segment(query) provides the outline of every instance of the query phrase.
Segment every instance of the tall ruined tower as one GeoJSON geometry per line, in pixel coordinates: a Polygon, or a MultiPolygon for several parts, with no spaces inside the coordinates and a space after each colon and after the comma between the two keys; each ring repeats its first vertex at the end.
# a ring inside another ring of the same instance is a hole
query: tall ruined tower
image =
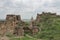
{"type": "Polygon", "coordinates": [[[33,18],[32,16],[29,28],[32,29],[34,22],[33,18]]]}
{"type": "Polygon", "coordinates": [[[10,14],[6,16],[6,22],[7,30],[12,33],[13,33],[14,29],[21,20],[20,15],[10,15],[10,14]]]}
{"type": "Polygon", "coordinates": [[[37,14],[36,21],[37,22],[39,23],[40,21],[40,14],[37,14]]]}
{"type": "Polygon", "coordinates": [[[38,31],[38,26],[36,24],[34,19],[33,18],[32,16],[29,28],[31,29],[32,33],[32,35],[35,35],[38,31]]]}

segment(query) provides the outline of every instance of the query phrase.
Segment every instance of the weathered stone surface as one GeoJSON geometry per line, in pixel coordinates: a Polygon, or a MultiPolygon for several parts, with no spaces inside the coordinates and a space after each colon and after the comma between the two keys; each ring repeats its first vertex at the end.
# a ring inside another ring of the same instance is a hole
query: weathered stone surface
{"type": "Polygon", "coordinates": [[[36,26],[35,19],[34,21],[32,17],[31,20],[31,22],[29,27],[33,35],[35,35],[38,31],[38,26],[36,26]]]}
{"type": "Polygon", "coordinates": [[[1,20],[0,25],[0,33],[1,35],[5,35],[5,33],[10,32],[12,34],[19,36],[23,36],[24,34],[24,32],[30,32],[31,30],[32,34],[39,32],[38,31],[38,27],[36,26],[35,19],[34,21],[32,17],[30,25],[29,27],[26,27],[25,22],[21,20],[21,19],[20,15],[15,15],[9,14],[6,16],[6,20],[2,22],[1,20]]]}
{"type": "Polygon", "coordinates": [[[6,20],[6,25],[8,29],[8,32],[9,30],[12,34],[14,31],[14,29],[21,20],[20,15],[7,15],[6,20]]]}
{"type": "Polygon", "coordinates": [[[19,27],[15,27],[14,34],[17,36],[23,36],[24,35],[24,31],[23,28],[19,27]]]}
{"type": "Polygon", "coordinates": [[[4,36],[7,30],[6,27],[5,21],[1,21],[0,24],[0,35],[3,36],[4,36]]]}

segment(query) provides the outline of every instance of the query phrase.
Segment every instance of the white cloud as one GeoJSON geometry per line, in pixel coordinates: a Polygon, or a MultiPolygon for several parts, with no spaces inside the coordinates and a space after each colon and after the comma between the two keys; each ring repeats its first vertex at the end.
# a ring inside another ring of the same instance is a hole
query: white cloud
{"type": "Polygon", "coordinates": [[[0,12],[1,16],[3,13],[5,15],[10,13],[15,14],[20,14],[24,20],[25,17],[29,18],[31,18],[32,15],[35,17],[38,12],[46,11],[49,12],[47,11],[60,13],[60,4],[59,6],[60,2],[59,0],[0,0],[0,10],[3,10],[1,11],[0,12]],[[2,14],[1,15],[1,13],[2,13],[2,14]],[[27,17],[27,16],[28,16],[29,17],[27,17]]]}

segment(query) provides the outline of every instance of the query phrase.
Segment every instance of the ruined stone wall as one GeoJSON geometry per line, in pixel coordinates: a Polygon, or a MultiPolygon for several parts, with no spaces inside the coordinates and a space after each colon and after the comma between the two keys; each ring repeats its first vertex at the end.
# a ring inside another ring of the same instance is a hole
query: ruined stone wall
{"type": "MultiPolygon", "coordinates": [[[[12,34],[16,34],[17,36],[20,35],[20,36],[24,35],[24,29],[22,28],[26,27],[25,22],[22,21],[20,15],[12,15],[8,14],[6,17],[6,20],[4,22],[0,22],[0,34],[2,34],[2,35],[8,32],[10,32],[12,34]],[[17,29],[16,30],[16,28],[17,28],[17,29]]],[[[32,34],[37,32],[38,30],[36,25],[35,27],[36,23],[35,25],[35,19],[34,21],[32,17],[30,25],[28,28],[30,29],[27,29],[32,31],[32,34]]],[[[40,18],[39,20],[40,16],[37,16],[37,21],[40,21],[40,18]]]]}
{"type": "Polygon", "coordinates": [[[19,36],[24,36],[24,29],[19,27],[16,27],[14,31],[14,35],[19,36]]]}
{"type": "Polygon", "coordinates": [[[6,20],[6,25],[8,29],[9,32],[13,33],[14,31],[14,29],[21,20],[20,15],[7,15],[6,20]]]}
{"type": "Polygon", "coordinates": [[[56,13],[46,12],[42,12],[42,14],[37,14],[36,21],[38,24],[41,20],[43,15],[44,16],[48,16],[47,17],[49,16],[53,18],[57,16],[56,13]]]}
{"type": "Polygon", "coordinates": [[[0,35],[4,36],[6,33],[7,32],[6,23],[5,21],[0,21],[0,35]]]}
{"type": "Polygon", "coordinates": [[[36,22],[40,22],[40,14],[37,14],[36,21],[36,22]]]}

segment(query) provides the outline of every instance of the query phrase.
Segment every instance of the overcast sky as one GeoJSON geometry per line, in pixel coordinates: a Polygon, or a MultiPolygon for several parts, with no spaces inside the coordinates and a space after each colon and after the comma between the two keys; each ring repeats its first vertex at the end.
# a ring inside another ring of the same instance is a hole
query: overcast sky
{"type": "Polygon", "coordinates": [[[29,18],[34,17],[35,18],[37,13],[40,13],[44,11],[45,12],[56,12],[58,15],[60,12],[60,0],[0,0],[0,19],[5,19],[5,18],[7,14],[17,14],[21,15],[21,18],[24,19],[31,19],[29,18]]]}

